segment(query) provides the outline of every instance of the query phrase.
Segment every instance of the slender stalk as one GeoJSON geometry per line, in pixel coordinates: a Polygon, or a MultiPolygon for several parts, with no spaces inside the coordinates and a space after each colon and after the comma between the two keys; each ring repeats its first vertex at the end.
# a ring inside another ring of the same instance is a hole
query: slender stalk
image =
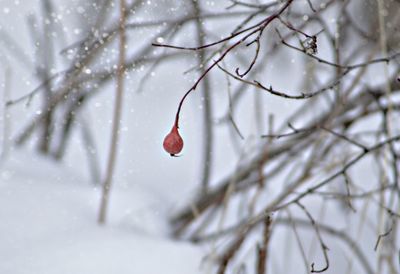
{"type": "Polygon", "coordinates": [[[121,112],[123,92],[124,74],[125,69],[124,67],[126,38],[125,33],[125,23],[126,19],[125,12],[125,0],[120,0],[120,23],[119,27],[120,29],[119,33],[120,37],[119,42],[119,61],[117,73],[116,93],[112,131],[110,150],[105,178],[103,183],[103,187],[100,210],[99,212],[98,221],[99,224],[104,224],[106,220],[106,216],[109,200],[110,192],[112,184],[112,180],[115,164],[117,149],[119,133],[119,129],[121,117],[121,112]]]}
{"type": "MultiPolygon", "coordinates": [[[[43,33],[41,39],[39,40],[43,45],[43,50],[39,53],[41,62],[45,65],[42,70],[39,63],[37,69],[38,73],[42,79],[43,82],[50,77],[50,72],[53,62],[54,45],[54,40],[50,35],[54,30],[54,25],[51,19],[49,24],[43,19],[43,33]]],[[[44,154],[48,154],[51,148],[50,148],[52,136],[53,118],[53,111],[48,111],[44,118],[44,122],[41,129],[41,136],[39,142],[39,150],[44,154]]],[[[44,90],[43,97],[43,109],[50,109],[49,105],[52,95],[51,87],[51,83],[47,83],[44,90]]],[[[53,14],[53,4],[51,0],[46,0],[42,2],[43,15],[47,18],[51,18],[51,14],[53,14]]]]}
{"type": "MultiPolygon", "coordinates": [[[[386,80],[385,85],[386,96],[388,101],[388,109],[386,113],[383,112],[383,117],[384,119],[382,127],[388,138],[392,138],[392,127],[390,119],[391,119],[392,107],[393,103],[391,97],[390,77],[389,75],[388,64],[384,64],[383,70],[384,76],[386,80]]],[[[387,40],[387,36],[385,24],[386,24],[385,19],[383,15],[385,12],[385,1],[381,0],[376,0],[378,8],[379,37],[380,47],[383,55],[388,53],[387,40]]],[[[374,250],[378,252],[377,261],[377,266],[376,273],[382,273],[384,267],[383,263],[387,255],[384,248],[380,248],[377,250],[378,246],[377,244],[374,250]]],[[[378,213],[378,221],[377,233],[379,236],[380,232],[385,230],[386,217],[384,209],[381,208],[378,213]]],[[[386,198],[383,192],[379,194],[380,204],[387,204],[386,198]]],[[[384,186],[388,179],[383,179],[385,180],[381,180],[381,185],[384,186]]],[[[385,166],[389,166],[388,160],[385,161],[385,166]]],[[[397,178],[393,178],[393,180],[397,181],[397,178]]],[[[394,157],[395,162],[397,157],[394,157]]],[[[396,169],[396,162],[395,163],[395,171],[396,169]]],[[[392,195],[396,194],[394,191],[392,195]]],[[[397,176],[396,171],[395,176],[397,176]]],[[[383,175],[386,177],[386,174],[383,175]]]]}
{"type": "Polygon", "coordinates": [[[4,103],[8,100],[10,92],[10,86],[12,74],[11,67],[10,69],[9,64],[3,61],[5,65],[4,76],[4,88],[3,88],[1,96],[2,96],[1,100],[2,104],[1,108],[2,114],[2,123],[1,127],[2,141],[1,146],[0,161],[3,162],[6,158],[8,154],[10,148],[9,144],[10,126],[10,122],[11,120],[9,116],[9,111],[4,103]]]}
{"type": "MultiPolygon", "coordinates": [[[[204,98],[203,127],[204,139],[201,182],[202,186],[202,192],[205,193],[208,191],[209,182],[211,173],[212,161],[213,134],[212,119],[212,105],[210,93],[211,88],[210,86],[210,82],[208,77],[204,77],[202,84],[202,90],[204,98]]],[[[206,44],[204,39],[205,35],[205,31],[201,21],[201,9],[199,4],[197,0],[192,0],[195,15],[197,19],[195,20],[197,35],[197,39],[200,46],[206,44]]],[[[198,55],[198,62],[201,67],[201,74],[205,73],[204,65],[206,62],[205,51],[200,51],[198,55]]]]}

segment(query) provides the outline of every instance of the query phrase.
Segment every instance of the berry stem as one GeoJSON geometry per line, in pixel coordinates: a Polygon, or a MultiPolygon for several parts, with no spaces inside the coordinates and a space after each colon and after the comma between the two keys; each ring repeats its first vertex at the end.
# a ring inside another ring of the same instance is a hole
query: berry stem
{"type": "Polygon", "coordinates": [[[176,115],[174,127],[179,128],[179,117],[183,103],[187,96],[193,91],[194,91],[196,86],[193,87],[185,93],[185,94],[182,98],[179,104],[178,109],[176,115]]]}

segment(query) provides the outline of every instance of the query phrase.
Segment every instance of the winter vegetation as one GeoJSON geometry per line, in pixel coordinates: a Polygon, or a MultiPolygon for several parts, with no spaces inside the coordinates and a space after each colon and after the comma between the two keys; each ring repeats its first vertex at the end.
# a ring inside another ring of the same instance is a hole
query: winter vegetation
{"type": "Polygon", "coordinates": [[[340,273],[393,274],[400,272],[400,94],[400,0],[125,0],[0,0],[0,229],[0,273],[18,274],[41,273],[147,273],[251,274],[284,273],[340,273]]]}

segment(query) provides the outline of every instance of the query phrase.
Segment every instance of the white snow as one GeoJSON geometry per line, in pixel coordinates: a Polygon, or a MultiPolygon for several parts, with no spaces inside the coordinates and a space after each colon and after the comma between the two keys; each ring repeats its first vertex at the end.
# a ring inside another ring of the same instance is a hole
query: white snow
{"type": "Polygon", "coordinates": [[[11,158],[0,167],[0,273],[15,274],[47,274],[89,274],[94,273],[98,274],[123,273],[151,274],[200,273],[200,263],[204,254],[199,248],[186,243],[176,241],[168,237],[166,212],[162,210],[162,204],[149,192],[138,186],[112,189],[108,223],[104,226],[100,226],[95,222],[99,205],[100,191],[90,183],[83,180],[77,175],[63,167],[40,157],[26,152],[12,151],[11,158]]]}

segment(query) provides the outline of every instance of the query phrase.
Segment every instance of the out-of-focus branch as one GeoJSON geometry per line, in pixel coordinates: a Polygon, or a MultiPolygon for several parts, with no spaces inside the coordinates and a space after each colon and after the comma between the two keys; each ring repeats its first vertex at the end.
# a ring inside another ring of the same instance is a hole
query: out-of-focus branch
{"type": "Polygon", "coordinates": [[[263,237],[262,244],[258,245],[257,252],[257,274],[264,274],[268,273],[267,269],[268,255],[268,250],[269,242],[271,235],[271,226],[272,220],[270,216],[266,216],[264,223],[263,232],[263,237]]]}
{"type": "MultiPolygon", "coordinates": [[[[4,161],[8,154],[10,147],[9,143],[10,129],[10,113],[7,108],[5,104],[3,103],[1,107],[1,117],[2,121],[1,130],[2,139],[0,157],[0,162],[4,161]]],[[[10,92],[11,88],[11,82],[12,72],[10,66],[6,62],[2,62],[5,64],[4,77],[4,83],[3,88],[0,92],[1,92],[1,102],[7,102],[10,92]]]]}
{"type": "Polygon", "coordinates": [[[117,152],[118,140],[120,132],[119,131],[121,121],[122,103],[123,89],[125,68],[124,66],[125,60],[126,38],[125,33],[126,9],[125,0],[120,0],[120,29],[119,33],[120,37],[119,42],[119,59],[117,76],[116,89],[116,93],[114,110],[111,141],[109,156],[108,161],[105,178],[103,184],[103,190],[101,198],[101,202],[98,220],[99,224],[104,224],[106,220],[106,216],[112,182],[115,165],[116,156],[117,152]]]}
{"type": "MultiPolygon", "coordinates": [[[[212,110],[211,89],[209,77],[204,77],[203,81],[201,86],[202,88],[203,117],[203,148],[201,164],[202,166],[201,180],[202,192],[205,193],[208,191],[210,177],[211,173],[211,169],[213,165],[212,159],[213,139],[213,127],[212,118],[213,114],[212,110]]],[[[196,17],[195,23],[196,27],[198,44],[201,46],[205,44],[205,32],[203,24],[201,20],[201,8],[199,2],[196,0],[192,0],[192,3],[195,17],[196,17]]],[[[203,65],[206,60],[204,51],[198,51],[198,63],[200,67],[200,73],[203,74],[205,73],[205,68],[203,65]]]]}

